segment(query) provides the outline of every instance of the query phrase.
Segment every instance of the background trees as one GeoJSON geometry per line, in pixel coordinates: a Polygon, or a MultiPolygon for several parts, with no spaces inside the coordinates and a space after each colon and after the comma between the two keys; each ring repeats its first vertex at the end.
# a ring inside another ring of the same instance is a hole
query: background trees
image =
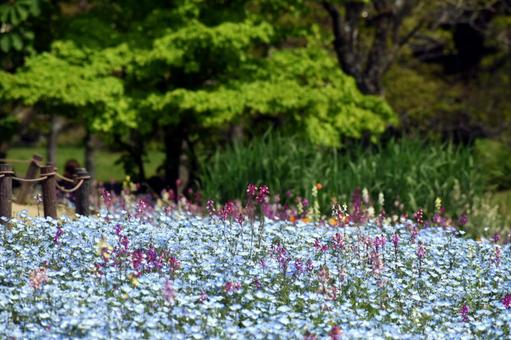
{"type": "Polygon", "coordinates": [[[510,76],[510,9],[508,0],[421,1],[417,0],[397,1],[383,0],[365,1],[251,0],[209,2],[197,0],[163,1],[119,1],[87,0],[73,1],[25,0],[4,2],[0,7],[2,26],[0,40],[2,71],[0,75],[0,126],[4,150],[10,135],[18,138],[34,121],[47,123],[49,151],[54,150],[59,123],[76,128],[87,147],[87,167],[92,168],[94,135],[104,144],[123,152],[121,159],[127,171],[140,180],[146,179],[144,154],[149,147],[161,148],[166,156],[161,168],[167,185],[174,186],[181,162],[185,157],[193,180],[199,153],[207,156],[218,146],[231,140],[259,135],[270,126],[299,135],[318,145],[340,147],[350,140],[375,140],[391,125],[400,133],[443,138],[468,143],[478,136],[504,137],[509,128],[511,113],[508,100],[510,76]]]}
{"type": "Polygon", "coordinates": [[[179,173],[180,158],[186,148],[192,157],[196,141],[210,139],[211,131],[228,128],[233,125],[246,126],[263,117],[320,144],[340,146],[342,137],[358,138],[365,132],[381,134],[388,124],[398,123],[391,109],[380,98],[362,96],[352,79],[341,72],[312,29],[289,30],[286,24],[270,23],[269,18],[276,15],[280,8],[264,2],[237,2],[221,6],[201,1],[180,1],[171,6],[166,3],[121,1],[115,2],[92,1],[66,16],[61,8],[60,32],[48,51],[32,55],[26,59],[24,66],[13,73],[3,72],[0,77],[4,98],[34,107],[40,112],[63,116],[81,123],[88,132],[104,134],[104,138],[125,151],[138,179],[144,180],[143,155],[147,142],[156,141],[162,145],[166,156],[163,166],[166,184],[173,187],[179,173]]]}

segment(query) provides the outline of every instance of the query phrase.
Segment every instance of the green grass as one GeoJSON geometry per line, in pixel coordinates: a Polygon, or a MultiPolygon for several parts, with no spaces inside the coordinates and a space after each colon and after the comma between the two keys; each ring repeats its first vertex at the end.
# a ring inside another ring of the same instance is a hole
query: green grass
{"type": "MultiPolygon", "coordinates": [[[[126,175],[122,165],[115,163],[121,154],[104,150],[98,150],[95,155],[96,167],[96,178],[101,181],[123,180],[126,175]]],[[[82,166],[84,163],[84,153],[83,148],[77,147],[59,146],[57,153],[57,167],[59,172],[63,174],[64,164],[69,159],[76,159],[82,166]]],[[[33,154],[38,154],[42,156],[46,154],[45,148],[32,147],[16,147],[10,149],[7,156],[10,159],[14,159],[27,160],[31,159],[33,154]]],[[[164,157],[163,153],[156,151],[149,151],[145,165],[146,174],[148,177],[156,174],[156,169],[163,161],[164,157]]],[[[25,175],[27,164],[12,164],[18,175],[25,175]]]]}

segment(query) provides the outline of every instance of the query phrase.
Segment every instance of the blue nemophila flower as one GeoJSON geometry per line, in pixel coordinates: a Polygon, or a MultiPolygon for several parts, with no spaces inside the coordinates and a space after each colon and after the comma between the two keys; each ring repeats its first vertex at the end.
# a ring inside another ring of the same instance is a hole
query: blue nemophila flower
{"type": "Polygon", "coordinates": [[[111,197],[109,213],[97,218],[62,219],[58,221],[20,217],[14,221],[11,229],[0,229],[0,337],[45,338],[74,337],[105,338],[134,338],[145,337],[186,339],[196,337],[226,338],[294,338],[306,335],[327,338],[335,325],[341,329],[343,337],[416,338],[429,334],[437,338],[490,337],[509,337],[511,324],[509,273],[511,268],[510,245],[468,240],[453,236],[447,228],[416,228],[407,223],[393,226],[365,221],[358,226],[342,228],[321,227],[301,221],[296,224],[270,220],[254,221],[254,229],[244,223],[223,223],[217,218],[200,218],[175,206],[172,210],[146,208],[139,202],[140,218],[133,218],[138,202],[129,214],[118,209],[111,197]],[[60,227],[65,233],[53,242],[60,227]],[[265,227],[259,233],[259,223],[265,227]],[[317,243],[318,252],[311,244],[317,243]]]}

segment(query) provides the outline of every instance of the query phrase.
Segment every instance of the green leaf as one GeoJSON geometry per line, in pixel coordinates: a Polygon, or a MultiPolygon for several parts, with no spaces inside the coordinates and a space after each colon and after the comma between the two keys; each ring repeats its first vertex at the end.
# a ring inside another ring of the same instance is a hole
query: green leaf
{"type": "Polygon", "coordinates": [[[23,46],[23,42],[21,38],[17,33],[13,33],[11,36],[12,44],[13,47],[18,51],[22,50],[23,46]]]}
{"type": "Polygon", "coordinates": [[[7,53],[10,49],[10,40],[8,35],[5,35],[0,38],[0,47],[2,51],[7,53]]]}
{"type": "Polygon", "coordinates": [[[10,12],[10,21],[12,24],[12,25],[16,26],[20,23],[20,19],[15,8],[12,8],[10,12]]]}

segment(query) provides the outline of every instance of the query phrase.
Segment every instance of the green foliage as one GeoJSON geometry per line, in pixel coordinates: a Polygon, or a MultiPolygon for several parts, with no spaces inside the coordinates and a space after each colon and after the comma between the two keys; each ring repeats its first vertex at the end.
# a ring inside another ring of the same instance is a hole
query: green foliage
{"type": "Polygon", "coordinates": [[[121,28],[115,29],[95,21],[111,18],[105,12],[110,5],[99,3],[97,8],[83,16],[88,18],[94,13],[98,14],[96,19],[88,23],[77,18],[70,21],[66,27],[76,30],[65,34],[70,37],[82,36],[84,28],[97,29],[94,33],[74,42],[62,40],[54,42],[51,51],[27,58],[26,65],[15,74],[0,73],[0,85],[5,99],[17,100],[27,105],[37,105],[45,111],[51,110],[84,121],[97,131],[109,132],[136,128],[150,135],[154,126],[176,125],[186,119],[191,128],[221,126],[233,121],[262,115],[279,117],[292,129],[300,132],[316,143],[335,146],[340,145],[341,137],[360,137],[364,131],[379,135],[388,124],[397,124],[394,113],[380,98],[361,96],[353,80],[340,71],[334,58],[313,40],[304,47],[281,48],[271,47],[278,27],[254,15],[245,15],[243,11],[232,21],[214,22],[233,15],[221,16],[210,13],[206,2],[184,1],[174,7],[148,9],[130,25],[118,23],[121,28]],[[169,18],[174,18],[168,29],[164,28],[169,18]]]}
{"type": "Polygon", "coordinates": [[[475,148],[476,154],[476,158],[482,169],[484,169],[484,173],[488,185],[493,188],[499,190],[507,190],[511,189],[511,148],[507,145],[497,140],[482,139],[476,141],[475,148]]]}
{"type": "Polygon", "coordinates": [[[34,33],[30,27],[30,19],[39,15],[40,13],[40,0],[17,0],[15,1],[6,1],[0,5],[0,50],[5,53],[15,50],[15,51],[30,50],[34,39],[34,33]]]}
{"type": "Polygon", "coordinates": [[[201,187],[206,197],[213,197],[219,200],[225,200],[243,197],[247,183],[267,184],[274,193],[285,197],[287,190],[294,190],[296,194],[312,199],[311,187],[316,183],[320,183],[324,186],[320,193],[320,201],[323,213],[329,213],[333,198],[338,202],[349,202],[354,188],[367,188],[375,200],[380,192],[384,194],[386,211],[396,211],[395,201],[402,202],[411,212],[423,207],[431,215],[434,211],[435,198],[440,197],[448,213],[455,216],[469,210],[475,197],[482,197],[484,189],[483,176],[476,167],[470,150],[452,145],[426,144],[415,141],[406,140],[371,149],[364,149],[358,146],[349,147],[341,153],[334,149],[318,147],[298,137],[287,137],[271,134],[243,145],[237,144],[216,152],[212,157],[201,161],[201,187]]]}
{"type": "Polygon", "coordinates": [[[387,125],[397,121],[392,110],[378,97],[364,96],[358,91],[353,80],[342,73],[337,66],[335,60],[324,50],[311,47],[272,51],[268,58],[255,64],[249,63],[239,70],[246,77],[239,80],[231,80],[220,86],[212,86],[203,90],[176,89],[163,95],[154,95],[149,97],[147,103],[153,110],[171,110],[175,112],[196,112],[206,126],[217,125],[233,120],[245,114],[252,115],[264,115],[280,117],[293,131],[300,131],[316,144],[339,146],[342,137],[360,137],[363,132],[368,131],[377,135],[384,131],[387,125]]]}

